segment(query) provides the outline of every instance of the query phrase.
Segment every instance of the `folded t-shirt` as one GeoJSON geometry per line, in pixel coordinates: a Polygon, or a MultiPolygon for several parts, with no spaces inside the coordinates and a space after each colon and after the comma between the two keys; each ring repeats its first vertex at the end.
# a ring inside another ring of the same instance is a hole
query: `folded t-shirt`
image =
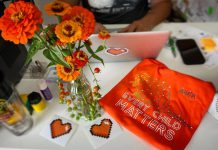
{"type": "Polygon", "coordinates": [[[215,92],[214,86],[210,83],[172,70],[168,68],[163,64],[155,60],[150,59],[146,59],[134,67],[130,73],[126,76],[108,93],[99,101],[100,104],[116,121],[136,135],[149,142],[160,149],[173,149],[177,150],[184,149],[190,140],[199,125],[209,106],[214,96],[215,92]]]}

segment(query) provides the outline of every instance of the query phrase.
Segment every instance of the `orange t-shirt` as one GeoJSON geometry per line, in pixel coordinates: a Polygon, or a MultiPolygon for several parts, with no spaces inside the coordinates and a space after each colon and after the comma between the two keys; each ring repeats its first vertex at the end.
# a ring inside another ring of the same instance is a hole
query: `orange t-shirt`
{"type": "Polygon", "coordinates": [[[190,140],[195,131],[199,125],[203,117],[207,111],[215,93],[214,87],[211,83],[171,70],[161,63],[155,60],[150,59],[146,59],[140,63],[126,76],[108,93],[99,101],[100,105],[119,123],[126,128],[143,139],[149,142],[160,149],[173,149],[177,150],[184,149],[190,140]]]}

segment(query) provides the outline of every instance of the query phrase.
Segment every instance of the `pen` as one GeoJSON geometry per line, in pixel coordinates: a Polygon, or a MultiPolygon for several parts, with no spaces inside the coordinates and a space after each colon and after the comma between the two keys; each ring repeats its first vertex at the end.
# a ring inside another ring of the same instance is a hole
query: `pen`
{"type": "Polygon", "coordinates": [[[35,62],[37,68],[39,72],[42,72],[42,68],[43,69],[41,64],[37,59],[35,62]]]}
{"type": "Polygon", "coordinates": [[[174,40],[170,37],[168,42],[172,52],[173,56],[176,57],[176,51],[175,44],[174,40]]]}

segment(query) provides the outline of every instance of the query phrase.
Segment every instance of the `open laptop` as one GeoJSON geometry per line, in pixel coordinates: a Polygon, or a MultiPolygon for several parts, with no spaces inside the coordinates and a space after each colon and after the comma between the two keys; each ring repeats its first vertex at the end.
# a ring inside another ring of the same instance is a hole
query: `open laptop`
{"type": "MultiPolygon", "coordinates": [[[[142,32],[120,33],[112,33],[110,34],[111,36],[106,42],[107,49],[97,53],[98,56],[102,58],[105,62],[127,61],[129,61],[138,60],[146,58],[156,58],[168,40],[170,33],[169,31],[151,31],[147,32],[142,32]]],[[[98,48],[98,46],[102,44],[104,42],[100,39],[99,39],[97,34],[93,34],[90,38],[92,42],[92,46],[91,46],[94,51],[98,48]]],[[[100,62],[97,60],[92,58],[89,62],[100,62]]]]}

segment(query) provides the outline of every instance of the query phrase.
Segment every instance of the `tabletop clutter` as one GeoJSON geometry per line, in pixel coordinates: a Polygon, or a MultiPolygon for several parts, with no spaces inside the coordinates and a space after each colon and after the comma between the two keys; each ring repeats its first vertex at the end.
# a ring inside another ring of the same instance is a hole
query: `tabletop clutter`
{"type": "MultiPolygon", "coordinates": [[[[121,125],[127,129],[158,148],[180,149],[184,149],[199,125],[204,115],[207,111],[213,99],[215,92],[215,90],[212,84],[190,76],[171,70],[161,63],[156,60],[150,59],[145,59],[137,65],[113,88],[104,97],[100,99],[99,103],[107,113],[93,122],[87,122],[87,126],[84,126],[83,129],[87,137],[92,144],[94,148],[98,148],[122,133],[121,125]]],[[[66,145],[75,133],[77,131],[78,123],[57,115],[52,118],[50,122],[45,124],[45,126],[40,133],[41,136],[61,146],[66,146],[66,145]]],[[[42,90],[41,93],[33,92],[25,96],[21,96],[25,106],[27,107],[30,112],[34,111],[39,112],[43,110],[46,105],[46,101],[52,102],[56,99],[51,100],[50,90],[46,85],[44,80],[40,80],[39,85],[39,89],[47,89],[45,96],[45,91],[42,90]],[[42,82],[44,86],[42,87],[42,82]]],[[[2,116],[8,112],[1,108],[1,120],[7,120],[9,125],[16,124],[16,120],[12,121],[16,113],[10,117],[4,118],[2,116]]]]}
{"type": "MultiPolygon", "coordinates": [[[[154,59],[146,59],[142,60],[119,82],[105,95],[101,96],[99,92],[100,88],[95,75],[101,71],[98,67],[92,70],[91,65],[88,66],[91,70],[97,84],[91,93],[89,91],[88,95],[95,95],[98,99],[87,99],[83,97],[72,96],[68,91],[65,91],[65,87],[69,87],[67,82],[60,83],[60,80],[56,81],[59,75],[64,76],[65,79],[70,79],[72,74],[75,76],[80,74],[82,69],[78,67],[79,64],[83,66],[87,63],[88,59],[86,55],[78,49],[86,47],[93,57],[103,62],[95,53],[107,49],[101,45],[94,53],[90,48],[87,40],[84,45],[79,45],[76,52],[71,57],[64,57],[63,60],[67,60],[68,65],[72,65],[71,68],[60,66],[58,71],[55,66],[47,68],[45,76],[38,75],[38,91],[33,91],[29,93],[18,93],[15,87],[8,86],[2,79],[4,78],[0,71],[0,121],[1,125],[16,135],[31,134],[31,128],[34,128],[34,122],[31,116],[38,112],[43,113],[47,103],[54,103],[54,101],[61,101],[68,106],[67,110],[71,115],[72,118],[77,118],[71,120],[64,117],[59,114],[53,114],[53,117],[47,122],[39,122],[44,125],[39,135],[48,140],[63,147],[65,147],[78,130],[80,124],[77,122],[80,118],[86,121],[85,125],[81,127],[94,149],[96,149],[119,136],[123,133],[123,128],[125,128],[137,136],[159,149],[174,149],[179,150],[185,148],[191,139],[201,122],[206,112],[210,109],[210,113],[216,118],[218,118],[217,111],[218,95],[215,96],[215,89],[212,83],[172,70],[162,63],[154,59]],[[48,85],[51,82],[58,82],[58,87],[61,91],[59,97],[54,97],[48,85]],[[89,117],[83,116],[82,108],[89,117]],[[73,67],[75,59],[79,63],[73,67]],[[73,115],[72,111],[78,111],[79,113],[73,115]],[[84,109],[85,104],[89,104],[88,108],[84,109]],[[101,114],[95,113],[99,111],[101,114]]],[[[176,44],[176,40],[181,39],[193,38],[197,43],[206,60],[207,67],[213,67],[218,64],[214,57],[218,50],[217,45],[218,41],[215,36],[205,32],[189,28],[181,32],[179,36],[175,37],[173,32],[169,40],[168,44],[174,57],[178,57],[176,44]]],[[[87,80],[80,80],[80,87],[69,92],[84,92],[83,87],[90,89],[86,84],[87,80]]],[[[53,57],[53,53],[46,56],[49,58],[53,57]]],[[[68,47],[72,52],[72,48],[75,44],[68,47]]],[[[40,61],[35,62],[39,67],[40,61]]],[[[43,71],[38,68],[39,73],[43,71]]],[[[80,29],[77,23],[75,26],[80,29]]],[[[106,36],[110,36],[105,32],[106,36]]],[[[65,62],[60,62],[66,65],[65,62]]]]}
{"type": "MultiPolygon", "coordinates": [[[[178,72],[171,70],[161,63],[155,60],[149,59],[145,59],[135,66],[129,74],[125,77],[109,92],[102,98],[99,102],[106,114],[92,122],[87,122],[87,125],[83,127],[84,132],[94,148],[100,147],[117,136],[121,135],[123,131],[121,127],[124,127],[144,140],[159,148],[180,149],[184,149],[199,125],[204,115],[207,111],[212,101],[214,105],[210,107],[210,113],[216,116],[216,99],[213,100],[215,90],[212,84],[178,72]]],[[[25,130],[32,128],[32,120],[30,116],[21,114],[20,105],[24,105],[32,116],[38,112],[43,112],[47,102],[52,102],[59,99],[54,99],[48,86],[45,78],[38,80],[38,88],[40,93],[34,91],[28,94],[21,94],[20,99],[15,88],[13,92],[16,96],[8,97],[8,102],[1,99],[0,119],[3,125],[13,133],[17,135],[23,134],[24,132],[17,133],[17,124],[28,124],[25,130]],[[10,99],[16,99],[18,101],[22,100],[23,104],[19,102],[10,102],[10,99]],[[21,123],[23,117],[31,119],[21,123]]],[[[40,133],[41,136],[52,142],[64,147],[76,133],[79,124],[56,114],[45,126],[40,133]]],[[[215,44],[209,39],[202,39],[206,49],[209,49],[215,44]]],[[[52,72],[52,78],[54,82],[56,73],[52,72]]],[[[9,88],[1,84],[1,89],[9,88]]],[[[51,82],[51,78],[47,76],[49,82],[51,82]]]]}

